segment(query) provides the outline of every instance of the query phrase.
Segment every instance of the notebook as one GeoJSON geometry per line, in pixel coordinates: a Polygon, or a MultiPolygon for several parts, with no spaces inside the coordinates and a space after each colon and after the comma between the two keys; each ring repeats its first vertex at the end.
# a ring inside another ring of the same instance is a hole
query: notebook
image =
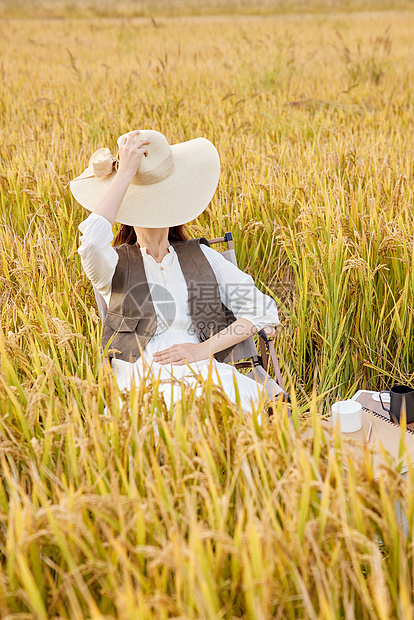
{"type": "MultiPolygon", "coordinates": [[[[342,437],[350,439],[362,445],[365,445],[370,423],[372,420],[373,426],[370,440],[368,444],[368,448],[373,451],[373,464],[376,477],[379,472],[379,465],[387,463],[386,459],[382,453],[380,448],[380,444],[395,460],[396,464],[402,464],[401,473],[405,473],[407,469],[406,461],[407,457],[414,463],[414,423],[408,425],[405,434],[406,453],[402,457],[400,463],[399,454],[401,435],[401,427],[393,422],[390,418],[389,414],[382,408],[381,403],[374,399],[378,393],[364,390],[359,390],[352,399],[360,403],[363,407],[362,426],[362,430],[352,433],[343,433],[342,437]]],[[[351,441],[348,446],[362,457],[360,449],[357,445],[353,446],[351,441]]]]}
{"type": "MultiPolygon", "coordinates": [[[[363,390],[359,390],[352,399],[362,404],[363,410],[368,410],[382,418],[383,418],[393,423],[390,419],[390,415],[382,406],[378,399],[378,392],[375,392],[363,390]]],[[[414,434],[414,422],[407,425],[407,432],[414,434]]],[[[388,408],[389,406],[389,402],[383,402],[388,408]]]]}

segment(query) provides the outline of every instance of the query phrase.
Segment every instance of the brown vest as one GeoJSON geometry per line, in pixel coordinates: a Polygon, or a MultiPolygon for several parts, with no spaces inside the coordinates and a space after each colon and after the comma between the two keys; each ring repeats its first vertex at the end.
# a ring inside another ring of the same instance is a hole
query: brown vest
{"type": "MultiPolygon", "coordinates": [[[[157,319],[152,299],[154,295],[168,307],[168,292],[162,287],[154,285],[151,289],[147,281],[141,251],[138,244],[132,245],[124,244],[114,248],[118,252],[119,258],[112,281],[112,291],[108,310],[103,327],[102,346],[105,349],[109,342],[108,356],[134,363],[139,357],[157,329],[157,319]]],[[[221,303],[219,288],[213,269],[200,248],[200,242],[208,245],[207,239],[203,238],[179,242],[172,242],[187,284],[189,313],[194,331],[200,341],[204,341],[236,320],[234,314],[221,303]]],[[[234,347],[230,347],[214,355],[219,361],[223,361],[234,347]]]]}

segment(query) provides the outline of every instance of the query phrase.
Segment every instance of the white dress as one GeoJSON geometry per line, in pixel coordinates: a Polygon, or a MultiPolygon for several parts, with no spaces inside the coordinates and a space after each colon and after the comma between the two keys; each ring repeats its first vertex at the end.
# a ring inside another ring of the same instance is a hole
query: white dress
{"type": "MultiPolygon", "coordinates": [[[[182,380],[201,391],[199,375],[207,379],[211,363],[213,381],[221,386],[231,401],[236,404],[235,380],[239,393],[241,407],[250,413],[262,396],[263,385],[240,373],[230,365],[213,360],[204,360],[181,366],[163,365],[153,361],[153,353],[177,344],[199,342],[192,326],[187,303],[187,286],[174,248],[170,244],[167,256],[159,263],[141,247],[145,271],[157,317],[157,329],[145,349],[144,354],[133,363],[117,360],[112,361],[119,389],[130,389],[133,380],[136,384],[151,372],[154,378],[160,379],[160,392],[168,405],[181,399],[181,387],[175,379],[182,380]]],[[[219,285],[221,301],[239,318],[248,319],[259,330],[266,326],[279,324],[277,308],[274,300],[260,292],[255,286],[252,278],[227,260],[217,251],[201,243],[201,249],[212,267],[219,285]]],[[[112,278],[118,261],[118,254],[112,246],[113,235],[111,223],[100,215],[92,214],[78,226],[81,233],[79,252],[85,273],[104,298],[109,308],[112,278]]]]}

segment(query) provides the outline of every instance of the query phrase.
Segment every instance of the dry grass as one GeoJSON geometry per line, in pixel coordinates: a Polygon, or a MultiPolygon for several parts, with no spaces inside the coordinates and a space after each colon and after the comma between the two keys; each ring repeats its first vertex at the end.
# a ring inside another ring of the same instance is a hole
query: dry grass
{"type": "Polygon", "coordinates": [[[283,15],[295,13],[327,13],[393,10],[413,10],[412,0],[202,0],[133,0],[120,0],[115,3],[113,0],[33,0],[0,0],[0,17],[29,18],[129,18],[168,16],[231,15],[283,15]]]}
{"type": "Polygon", "coordinates": [[[350,472],[344,476],[340,445],[331,453],[317,417],[332,399],[349,395],[357,388],[383,388],[391,381],[414,382],[413,165],[413,78],[410,46],[414,33],[414,19],[409,12],[355,15],[123,20],[0,20],[1,57],[0,130],[1,231],[0,382],[0,617],[39,618],[409,618],[413,617],[412,472],[405,483],[391,466],[376,483],[369,462],[350,464],[350,472]],[[159,129],[174,143],[204,134],[218,146],[223,166],[219,189],[211,205],[192,227],[193,233],[214,237],[230,229],[234,232],[240,265],[278,300],[284,324],[278,344],[283,373],[294,398],[295,428],[279,414],[273,423],[245,419],[223,394],[206,385],[203,400],[186,390],[174,411],[162,404],[152,383],[133,391],[121,408],[117,390],[100,367],[98,349],[100,329],[89,285],[79,268],[77,226],[86,214],[72,199],[67,186],[99,145],[114,148],[117,135],[137,126],[159,129]],[[311,407],[316,440],[302,439],[301,411],[311,407]],[[398,528],[395,501],[403,502],[410,525],[407,539],[398,528]],[[153,415],[158,416],[159,440],[154,436],[153,415]]]}

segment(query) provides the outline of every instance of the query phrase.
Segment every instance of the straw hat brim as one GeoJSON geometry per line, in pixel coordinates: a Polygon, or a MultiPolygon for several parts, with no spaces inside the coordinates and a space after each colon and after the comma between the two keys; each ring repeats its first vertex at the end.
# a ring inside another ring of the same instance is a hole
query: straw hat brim
{"type": "MultiPolygon", "coordinates": [[[[170,227],[186,223],[194,219],[203,212],[211,200],[217,187],[220,173],[220,159],[215,146],[205,138],[198,138],[170,146],[174,162],[174,169],[171,175],[162,181],[149,185],[130,184],[121,203],[116,220],[117,222],[134,226],[152,228],[170,227]]],[[[87,209],[92,211],[106,193],[116,173],[114,172],[106,177],[100,179],[90,175],[89,167],[79,176],[70,182],[70,189],[76,200],[87,209]]]]}

